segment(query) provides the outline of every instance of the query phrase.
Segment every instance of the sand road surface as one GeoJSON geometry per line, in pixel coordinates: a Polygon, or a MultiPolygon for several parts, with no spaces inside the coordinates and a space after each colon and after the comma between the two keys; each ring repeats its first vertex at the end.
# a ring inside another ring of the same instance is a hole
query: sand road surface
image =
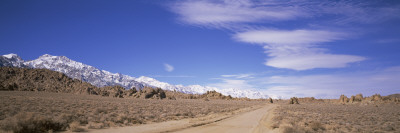
{"type": "Polygon", "coordinates": [[[177,133],[253,133],[264,132],[268,132],[268,129],[263,127],[262,121],[267,121],[262,119],[264,118],[268,118],[268,112],[272,109],[273,105],[268,105],[261,108],[252,111],[237,115],[227,119],[217,122],[201,126],[185,129],[186,130],[177,131],[177,133]]]}
{"type": "Polygon", "coordinates": [[[169,121],[165,122],[148,124],[136,126],[113,128],[97,130],[91,130],[88,132],[105,133],[113,132],[118,133],[167,133],[171,132],[182,133],[250,133],[271,132],[266,126],[266,122],[271,118],[272,110],[276,105],[268,104],[263,106],[251,108],[233,115],[231,114],[222,115],[214,116],[210,116],[206,118],[200,118],[188,119],[173,121],[169,121]]]}

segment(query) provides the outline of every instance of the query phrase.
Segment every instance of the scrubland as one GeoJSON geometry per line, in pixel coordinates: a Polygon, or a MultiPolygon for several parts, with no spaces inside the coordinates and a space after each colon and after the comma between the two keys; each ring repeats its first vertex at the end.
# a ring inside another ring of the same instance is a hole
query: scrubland
{"type": "Polygon", "coordinates": [[[272,129],[277,129],[281,132],[287,133],[296,132],[300,133],[305,132],[357,132],[400,132],[400,104],[397,102],[370,102],[340,103],[339,100],[307,100],[301,99],[299,104],[289,104],[286,102],[282,102],[274,111],[274,115],[269,126],[272,129]]]}
{"type": "Polygon", "coordinates": [[[214,99],[210,100],[198,99],[180,99],[174,100],[162,99],[119,98],[105,97],[90,95],[86,95],[58,93],[23,91],[0,91],[0,132],[36,132],[59,131],[84,131],[87,129],[98,129],[116,126],[129,126],[138,124],[142,124],[197,117],[213,114],[234,111],[243,108],[252,106],[263,103],[262,101],[230,100],[218,100],[214,99]]]}

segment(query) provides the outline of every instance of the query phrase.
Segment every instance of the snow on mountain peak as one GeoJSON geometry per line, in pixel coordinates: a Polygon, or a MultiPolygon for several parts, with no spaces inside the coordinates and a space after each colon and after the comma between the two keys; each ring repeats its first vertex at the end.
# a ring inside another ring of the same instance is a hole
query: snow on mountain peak
{"type": "Polygon", "coordinates": [[[38,57],[40,58],[44,58],[53,57],[57,57],[49,54],[45,54],[41,56],[38,57]]]}
{"type": "Polygon", "coordinates": [[[157,80],[153,78],[142,76],[140,77],[135,79],[136,81],[147,84],[151,86],[157,87],[161,88],[165,90],[176,91],[191,94],[203,94],[207,92],[208,91],[215,91],[219,92],[224,95],[230,95],[233,97],[245,97],[253,99],[262,98],[266,98],[268,97],[259,92],[250,90],[244,90],[231,88],[227,89],[220,89],[215,87],[196,85],[191,85],[187,86],[179,85],[173,85],[163,82],[157,80]]]}
{"type": "Polygon", "coordinates": [[[5,57],[9,59],[10,59],[14,57],[20,57],[16,54],[12,53],[4,55],[3,56],[5,57]]]}
{"type": "Polygon", "coordinates": [[[23,65],[24,61],[25,60],[23,60],[16,54],[10,53],[12,54],[8,54],[1,56],[0,57],[1,57],[0,60],[0,66],[4,66],[19,67],[25,67],[24,63],[23,65]]]}
{"type": "Polygon", "coordinates": [[[72,78],[79,79],[90,83],[96,86],[102,87],[103,86],[108,86],[119,85],[127,89],[134,87],[139,88],[143,88],[144,86],[143,84],[136,82],[134,77],[129,76],[117,73],[113,73],[103,70],[98,69],[92,66],[84,64],[83,63],[74,61],[64,56],[55,56],[46,54],[41,56],[35,60],[25,62],[24,64],[30,67],[35,68],[43,68],[64,73],[72,78]]]}
{"type": "Polygon", "coordinates": [[[247,97],[252,99],[261,98],[266,98],[266,96],[259,92],[250,90],[232,89],[234,88],[226,89],[222,89],[214,87],[197,85],[191,85],[187,86],[181,85],[174,85],[164,82],[159,81],[153,78],[143,76],[136,78],[118,73],[112,73],[108,71],[98,69],[92,66],[84,64],[80,62],[74,61],[64,56],[54,56],[49,54],[45,54],[41,56],[37,59],[25,62],[25,61],[15,54],[2,55],[4,56],[0,60],[0,66],[26,67],[37,68],[43,68],[64,73],[65,74],[72,78],[79,79],[83,81],[88,82],[96,86],[102,87],[103,86],[108,86],[119,85],[127,89],[134,87],[137,89],[140,89],[146,86],[153,87],[157,87],[166,90],[174,91],[191,94],[203,94],[209,91],[215,91],[219,92],[224,95],[230,95],[233,97],[247,97]]]}

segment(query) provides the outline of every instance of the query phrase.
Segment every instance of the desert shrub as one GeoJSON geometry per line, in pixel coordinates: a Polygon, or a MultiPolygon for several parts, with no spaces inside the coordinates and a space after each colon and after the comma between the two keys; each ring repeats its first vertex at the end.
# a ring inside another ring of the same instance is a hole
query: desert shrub
{"type": "Polygon", "coordinates": [[[88,128],[91,129],[100,129],[104,128],[104,123],[103,123],[89,122],[88,124],[88,128]]]}
{"type": "Polygon", "coordinates": [[[96,115],[101,113],[105,113],[105,114],[109,111],[105,108],[96,108],[95,112],[94,112],[96,115]]]}
{"type": "Polygon", "coordinates": [[[12,117],[6,118],[6,119],[2,121],[1,125],[0,125],[3,130],[7,131],[11,131],[15,133],[24,133],[28,132],[35,133],[39,133],[46,132],[50,130],[54,131],[58,131],[65,130],[68,124],[64,123],[55,121],[54,120],[38,114],[30,113],[20,113],[12,117]]]}
{"type": "Polygon", "coordinates": [[[80,125],[80,122],[76,121],[73,122],[69,124],[69,129],[73,132],[81,132],[85,131],[84,128],[83,129],[80,125]]]}
{"type": "Polygon", "coordinates": [[[282,133],[294,133],[296,130],[292,127],[294,126],[288,125],[284,125],[286,126],[282,126],[278,128],[280,129],[282,133]]]}
{"type": "Polygon", "coordinates": [[[288,124],[283,124],[279,126],[279,129],[281,133],[305,133],[305,131],[303,129],[296,126],[295,126],[288,124]]]}
{"type": "Polygon", "coordinates": [[[269,103],[273,103],[273,99],[271,98],[268,99],[269,103]]]}
{"type": "Polygon", "coordinates": [[[289,100],[289,104],[299,104],[298,99],[297,97],[293,97],[289,100]]]}
{"type": "Polygon", "coordinates": [[[325,129],[321,123],[319,122],[313,121],[308,124],[308,125],[312,130],[317,131],[321,129],[322,130],[324,130],[325,129]]]}
{"type": "Polygon", "coordinates": [[[274,125],[270,128],[275,128],[279,125],[279,130],[284,130],[288,132],[293,131],[297,132],[302,131],[313,133],[311,132],[396,132],[400,131],[400,126],[399,116],[400,105],[393,103],[369,104],[350,104],[344,105],[331,103],[317,104],[305,103],[301,106],[285,105],[278,106],[274,112],[274,116],[272,120],[274,125]]]}

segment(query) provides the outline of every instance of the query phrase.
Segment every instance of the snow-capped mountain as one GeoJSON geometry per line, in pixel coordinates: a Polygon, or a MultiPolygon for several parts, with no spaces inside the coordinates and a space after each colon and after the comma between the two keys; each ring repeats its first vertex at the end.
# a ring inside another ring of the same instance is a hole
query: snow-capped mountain
{"type": "Polygon", "coordinates": [[[23,65],[24,61],[24,60],[21,59],[18,55],[14,54],[10,53],[12,54],[8,54],[6,55],[0,56],[0,66],[18,67],[25,67],[24,63],[23,65]]]}
{"type": "Polygon", "coordinates": [[[140,77],[135,79],[136,81],[147,84],[151,86],[162,88],[162,89],[167,90],[181,92],[191,94],[202,94],[208,92],[206,91],[211,91],[216,89],[212,87],[205,87],[198,85],[185,86],[181,85],[172,85],[168,83],[162,82],[155,79],[148,77],[142,76],[140,77]]]}
{"type": "Polygon", "coordinates": [[[103,70],[101,70],[92,66],[84,64],[83,63],[74,61],[64,56],[54,56],[47,54],[41,56],[37,59],[30,61],[25,61],[21,59],[18,55],[14,54],[9,54],[7,55],[0,56],[0,66],[24,67],[37,68],[43,68],[64,73],[68,76],[72,78],[79,79],[100,87],[107,86],[115,85],[119,85],[127,89],[134,87],[138,89],[142,88],[145,86],[154,87],[158,87],[165,90],[175,91],[184,93],[193,94],[203,94],[208,91],[212,91],[214,90],[221,93],[225,95],[230,95],[233,97],[246,97],[254,99],[259,98],[268,98],[260,92],[248,90],[230,89],[221,89],[213,87],[197,85],[191,85],[187,86],[179,85],[172,85],[168,83],[162,82],[152,78],[143,76],[137,78],[122,74],[118,73],[113,73],[103,70]]]}
{"type": "Polygon", "coordinates": [[[72,78],[79,79],[90,83],[96,86],[102,87],[105,86],[119,85],[127,89],[134,87],[138,88],[143,88],[145,85],[134,80],[136,78],[118,73],[113,73],[103,70],[98,69],[92,66],[84,64],[83,63],[74,61],[64,56],[54,56],[47,54],[45,54],[34,60],[25,62],[24,64],[29,67],[36,68],[43,68],[64,73],[68,76],[72,78]]]}
{"type": "Polygon", "coordinates": [[[267,96],[266,96],[261,93],[256,91],[246,90],[241,90],[232,88],[226,89],[221,89],[214,87],[205,86],[197,85],[191,85],[187,86],[179,85],[173,85],[163,82],[161,82],[155,79],[148,77],[142,76],[140,77],[135,79],[136,81],[144,83],[153,86],[161,88],[165,90],[176,91],[191,94],[203,94],[207,92],[208,91],[215,91],[219,92],[224,95],[230,95],[233,97],[245,97],[253,99],[262,98],[267,98],[267,96]]]}

